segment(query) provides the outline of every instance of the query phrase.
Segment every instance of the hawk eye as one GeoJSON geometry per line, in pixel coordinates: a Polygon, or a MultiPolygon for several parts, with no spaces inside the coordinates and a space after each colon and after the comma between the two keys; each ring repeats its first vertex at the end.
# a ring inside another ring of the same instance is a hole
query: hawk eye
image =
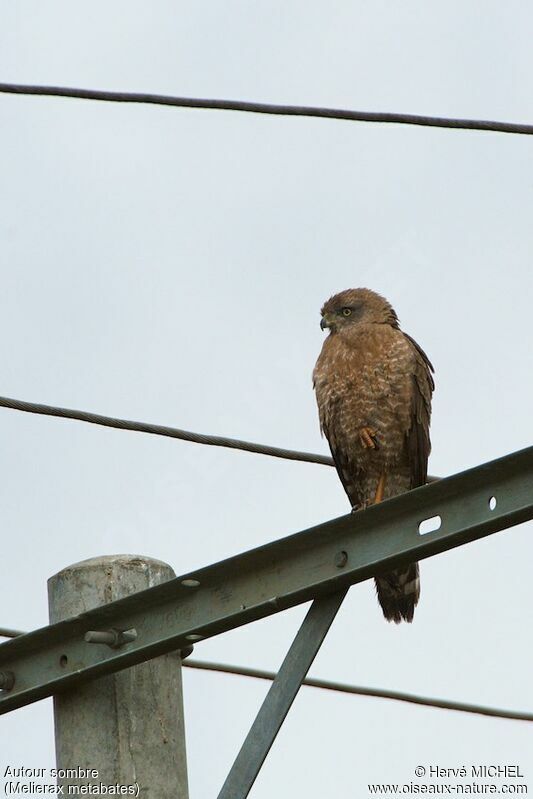
{"type": "Polygon", "coordinates": [[[344,307],[342,310],[342,314],[347,317],[348,316],[350,316],[352,312],[351,308],[347,307],[344,307]]]}

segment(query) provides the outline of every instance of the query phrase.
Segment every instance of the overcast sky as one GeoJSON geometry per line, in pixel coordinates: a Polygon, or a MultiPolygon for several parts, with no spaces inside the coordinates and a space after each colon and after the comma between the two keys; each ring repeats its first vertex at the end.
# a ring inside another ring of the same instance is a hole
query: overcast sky
{"type": "MultiPolygon", "coordinates": [[[[436,367],[430,472],[445,476],[532,444],[531,253],[533,242],[533,139],[525,136],[238,114],[1,95],[0,100],[0,223],[2,395],[324,453],[311,386],[311,371],[323,341],[318,311],[325,298],[344,288],[366,286],[384,293],[436,367]]],[[[0,80],[528,122],[533,124],[533,7],[521,1],[285,2],[34,2],[0,0],[0,80]]],[[[3,626],[30,629],[47,624],[46,579],[61,568],[86,558],[125,551],[167,560],[178,574],[343,514],[349,506],[334,470],[0,409],[3,554],[0,563],[3,626]]],[[[522,525],[422,563],[422,595],[412,626],[385,623],[369,581],[352,588],[312,669],[313,676],[532,711],[531,525],[522,525]]],[[[367,782],[410,782],[417,764],[520,763],[533,790],[532,739],[529,725],[302,689],[250,796],[365,798],[367,782]]],[[[261,681],[184,670],[191,799],[215,796],[266,691],[261,681]]],[[[276,670],[305,612],[301,607],[197,645],[196,656],[276,670]]],[[[0,718],[3,765],[54,765],[52,703],[44,701],[0,718]]]]}

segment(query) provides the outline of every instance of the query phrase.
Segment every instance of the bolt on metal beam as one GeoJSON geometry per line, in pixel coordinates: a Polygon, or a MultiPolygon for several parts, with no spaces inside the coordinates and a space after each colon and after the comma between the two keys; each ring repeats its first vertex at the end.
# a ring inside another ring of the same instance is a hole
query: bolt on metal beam
{"type": "Polygon", "coordinates": [[[523,450],[404,494],[357,513],[347,515],[271,543],[50,626],[0,644],[0,670],[10,670],[16,678],[12,689],[0,691],[0,714],[19,707],[104,674],[108,674],[234,628],[367,579],[384,570],[443,552],[533,518],[533,447],[523,450]],[[87,632],[112,629],[137,631],[137,638],[119,648],[94,646],[83,639],[87,632]],[[421,522],[434,517],[440,518],[440,526],[425,535],[420,533],[421,522]]]}
{"type": "Polygon", "coordinates": [[[111,647],[116,648],[123,646],[125,643],[129,643],[133,641],[137,638],[137,634],[135,630],[123,631],[112,629],[108,631],[89,631],[85,634],[84,639],[87,643],[105,644],[111,647]]]}
{"type": "Polygon", "coordinates": [[[8,670],[0,671],[0,690],[9,691],[12,689],[15,683],[15,676],[13,672],[8,670]]]}

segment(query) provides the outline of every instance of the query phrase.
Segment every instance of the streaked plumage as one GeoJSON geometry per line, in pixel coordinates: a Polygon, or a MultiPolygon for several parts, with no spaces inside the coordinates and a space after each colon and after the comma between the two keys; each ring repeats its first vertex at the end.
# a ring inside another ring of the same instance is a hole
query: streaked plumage
{"type": "MultiPolygon", "coordinates": [[[[426,483],[430,445],[429,430],[432,392],[434,388],[431,362],[413,339],[400,330],[397,315],[387,300],[369,289],[350,289],[333,296],[323,305],[321,326],[330,329],[314,370],[313,379],[322,430],[328,441],[338,474],[354,509],[361,509],[379,499],[386,499],[426,483]]],[[[376,577],[378,598],[386,618],[397,623],[402,620],[411,621],[419,596],[419,564],[411,564],[401,569],[376,577]]]]}

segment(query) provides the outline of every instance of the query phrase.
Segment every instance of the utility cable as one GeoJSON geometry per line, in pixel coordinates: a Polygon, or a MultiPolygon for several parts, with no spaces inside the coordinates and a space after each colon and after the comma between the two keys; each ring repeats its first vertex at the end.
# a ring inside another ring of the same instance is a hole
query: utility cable
{"type": "Polygon", "coordinates": [[[139,422],[106,416],[89,412],[34,403],[4,397],[0,397],[0,406],[20,411],[38,414],[72,419],[103,426],[119,429],[147,433],[179,439],[195,443],[229,448],[287,459],[321,464],[330,466],[334,465],[332,457],[275,447],[219,436],[200,434],[172,427],[139,422]]]}
{"type": "MultiPolygon", "coordinates": [[[[83,411],[40,404],[4,397],[0,397],[0,407],[38,414],[72,419],[103,426],[119,429],[154,434],[207,445],[224,447],[291,460],[308,462],[331,466],[335,465],[333,459],[328,456],[276,447],[219,436],[200,434],[171,427],[121,419],[83,411]]],[[[428,482],[432,482],[440,478],[428,477],[428,482]]]]}
{"type": "MultiPolygon", "coordinates": [[[[307,677],[302,683],[307,686],[349,694],[394,700],[436,708],[513,720],[533,721],[533,713],[509,710],[474,704],[423,696],[397,691],[353,685],[345,683],[307,677]]],[[[253,668],[187,658],[182,664],[185,667],[199,670],[210,671],[273,681],[276,676],[275,672],[253,668]]],[[[24,632],[0,627],[0,637],[14,638],[24,634],[24,632]]]]}
{"type": "Polygon", "coordinates": [[[9,638],[14,638],[25,634],[24,631],[9,629],[11,628],[0,628],[0,637],[9,638]]]}
{"type": "Polygon", "coordinates": [[[0,92],[13,94],[26,95],[52,96],[125,103],[137,103],[212,110],[227,110],[275,115],[312,117],[381,123],[390,123],[445,128],[487,131],[529,135],[533,135],[533,125],[527,124],[473,119],[451,118],[390,112],[373,112],[310,106],[276,104],[233,100],[194,98],[145,93],[97,90],[63,87],[0,83],[0,92]]]}
{"type": "MultiPolygon", "coordinates": [[[[302,683],[307,686],[344,693],[399,701],[436,708],[513,720],[533,722],[533,713],[521,712],[468,703],[429,697],[403,692],[377,688],[358,686],[345,683],[307,677],[302,683]]],[[[272,681],[277,677],[275,672],[252,668],[198,660],[187,659],[182,663],[184,667],[201,670],[220,672],[272,681]]]]}

